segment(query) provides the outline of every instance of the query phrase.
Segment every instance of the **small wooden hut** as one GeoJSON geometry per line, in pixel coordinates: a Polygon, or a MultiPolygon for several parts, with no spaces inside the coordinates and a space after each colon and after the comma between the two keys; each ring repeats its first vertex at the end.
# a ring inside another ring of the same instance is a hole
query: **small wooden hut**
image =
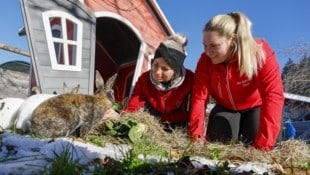
{"type": "Polygon", "coordinates": [[[94,83],[94,71],[99,70],[105,80],[117,72],[118,76],[114,86],[116,100],[120,101],[129,96],[134,85],[140,74],[150,68],[150,61],[158,44],[168,36],[174,33],[172,29],[157,3],[156,0],[47,0],[20,0],[27,38],[31,56],[31,64],[32,69],[31,74],[30,87],[36,86],[40,86],[43,93],[49,93],[61,91],[64,81],[69,86],[73,87],[80,83],[80,92],[88,94],[92,94],[95,90],[94,83]]]}

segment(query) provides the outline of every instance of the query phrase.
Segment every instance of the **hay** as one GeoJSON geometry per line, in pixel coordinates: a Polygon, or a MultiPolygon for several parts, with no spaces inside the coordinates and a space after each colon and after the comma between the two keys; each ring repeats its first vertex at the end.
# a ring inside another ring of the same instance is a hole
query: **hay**
{"type": "MultiPolygon", "coordinates": [[[[159,145],[163,146],[167,150],[177,153],[178,156],[204,156],[205,158],[214,159],[214,150],[217,150],[219,154],[217,158],[219,160],[227,161],[235,163],[250,162],[255,162],[273,164],[282,167],[294,167],[299,166],[309,168],[310,160],[310,152],[309,145],[301,140],[291,140],[283,141],[275,147],[272,151],[266,152],[258,150],[250,146],[246,146],[241,143],[221,144],[223,143],[210,143],[190,142],[188,134],[188,129],[176,129],[169,133],[163,130],[163,126],[158,120],[158,119],[146,112],[140,111],[139,112],[127,114],[122,114],[121,120],[127,117],[134,117],[140,122],[146,124],[148,128],[146,136],[155,141],[159,145]]],[[[114,143],[130,143],[127,139],[108,137],[105,140],[114,143]]]]}

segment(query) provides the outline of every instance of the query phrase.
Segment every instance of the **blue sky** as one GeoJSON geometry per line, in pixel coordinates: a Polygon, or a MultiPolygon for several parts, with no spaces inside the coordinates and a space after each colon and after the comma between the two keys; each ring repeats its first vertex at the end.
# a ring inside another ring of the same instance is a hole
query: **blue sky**
{"type": "MultiPolygon", "coordinates": [[[[1,0],[2,4],[0,7],[0,20],[2,24],[1,23],[0,34],[0,43],[5,44],[11,45],[18,48],[23,50],[28,51],[28,46],[27,41],[25,36],[22,37],[18,36],[19,29],[24,26],[19,2],[19,0],[1,0]]],[[[20,60],[29,62],[30,58],[13,53],[0,49],[0,64],[6,61],[15,60],[20,60]]]]}
{"type": "MultiPolygon", "coordinates": [[[[185,0],[156,0],[175,32],[181,33],[187,36],[189,42],[187,48],[188,56],[185,61],[185,66],[194,70],[199,57],[203,50],[202,43],[202,29],[206,22],[213,16],[220,13],[227,13],[233,11],[240,11],[244,13],[250,18],[253,23],[253,35],[256,37],[262,37],[266,39],[278,55],[278,59],[282,68],[287,61],[289,57],[281,55],[281,51],[296,43],[310,43],[310,0],[304,0],[253,0],[249,1],[243,0],[233,0],[229,1],[219,0],[197,0],[193,1],[185,0]]],[[[0,19],[2,26],[0,29],[0,43],[8,44],[24,50],[28,50],[27,38],[18,36],[19,29],[23,26],[23,22],[20,9],[19,0],[5,0],[0,7],[0,19]]],[[[13,60],[18,60],[29,61],[29,58],[8,51],[0,50],[0,64],[6,61],[13,60]]],[[[300,58],[292,58],[297,61],[300,58]]]]}
{"type": "MultiPolygon", "coordinates": [[[[240,11],[246,14],[253,23],[252,29],[254,37],[261,37],[266,39],[277,54],[280,65],[282,68],[289,58],[281,55],[281,51],[295,43],[304,42],[310,43],[310,9],[310,0],[299,0],[295,1],[291,0],[225,0],[197,0],[193,1],[177,0],[157,0],[157,1],[170,24],[175,32],[179,32],[184,34],[188,37],[189,41],[187,48],[188,56],[185,61],[185,66],[193,70],[200,55],[203,50],[202,43],[202,28],[211,17],[220,13],[228,13],[234,11],[240,11]]],[[[292,58],[297,60],[300,58],[292,58]]]]}

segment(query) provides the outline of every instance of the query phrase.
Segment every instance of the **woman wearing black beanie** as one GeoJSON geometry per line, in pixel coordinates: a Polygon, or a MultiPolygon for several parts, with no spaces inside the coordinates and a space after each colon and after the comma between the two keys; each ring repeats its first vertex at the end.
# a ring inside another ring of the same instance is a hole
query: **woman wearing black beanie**
{"type": "Polygon", "coordinates": [[[182,127],[187,126],[189,119],[189,101],[193,83],[194,76],[193,72],[185,68],[183,64],[186,57],[186,52],[184,48],[187,44],[187,38],[179,34],[174,34],[161,43],[156,50],[154,56],[151,69],[141,75],[136,83],[132,94],[127,105],[126,112],[134,112],[143,108],[151,114],[159,118],[160,122],[165,124],[165,129],[169,129],[177,127],[182,127]]]}

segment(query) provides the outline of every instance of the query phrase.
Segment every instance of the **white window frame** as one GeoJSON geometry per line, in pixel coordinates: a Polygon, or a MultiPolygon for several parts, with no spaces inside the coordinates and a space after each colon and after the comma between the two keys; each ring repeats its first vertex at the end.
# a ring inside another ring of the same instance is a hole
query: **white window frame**
{"type": "Polygon", "coordinates": [[[152,66],[152,59],[154,58],[154,54],[149,54],[148,57],[148,62],[147,69],[150,70],[152,66]]]}
{"type": "Polygon", "coordinates": [[[77,71],[81,71],[82,59],[82,38],[83,24],[76,18],[68,13],[60,11],[55,10],[52,10],[42,13],[42,17],[47,41],[50,58],[52,69],[57,70],[77,71]],[[60,30],[62,33],[62,38],[57,38],[52,36],[52,30],[50,22],[50,18],[59,18],[61,21],[60,30]],[[76,26],[76,31],[72,31],[76,33],[76,41],[67,39],[67,35],[66,20],[69,20],[73,22],[76,26]],[[57,59],[55,52],[54,42],[61,43],[63,47],[64,64],[58,64],[57,59]],[[75,65],[71,65],[69,64],[69,60],[68,45],[72,45],[77,47],[76,48],[75,53],[72,55],[75,61],[75,65]]]}

